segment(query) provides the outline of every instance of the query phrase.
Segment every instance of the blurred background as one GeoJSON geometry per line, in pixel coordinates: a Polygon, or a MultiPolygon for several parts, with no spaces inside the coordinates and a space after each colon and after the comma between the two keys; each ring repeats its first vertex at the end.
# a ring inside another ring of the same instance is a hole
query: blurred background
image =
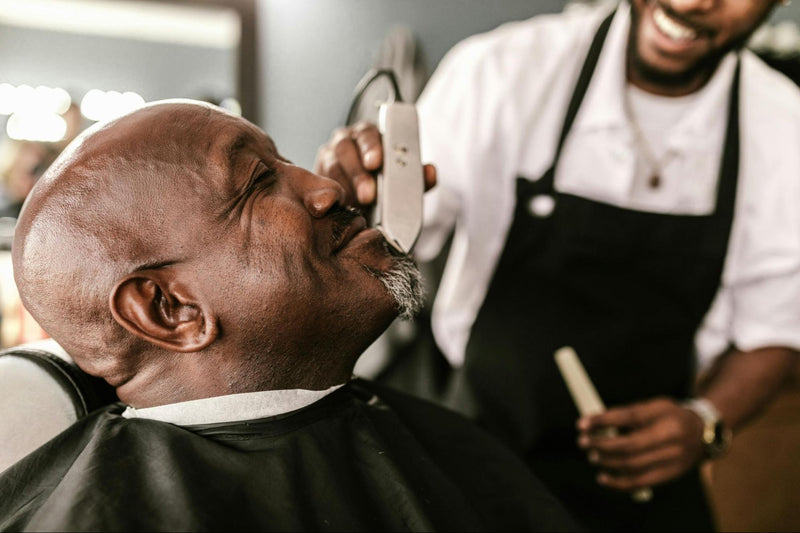
{"type": "MultiPolygon", "coordinates": [[[[557,0],[0,0],[0,138],[48,143],[44,162],[79,130],[97,120],[106,119],[149,101],[177,97],[204,99],[237,111],[272,134],[285,156],[303,166],[311,166],[317,149],[334,127],[343,123],[357,82],[372,65],[412,53],[418,90],[447,50],[464,37],[493,28],[506,21],[562,10],[568,1],[557,0]],[[398,38],[398,29],[409,33],[398,38]]],[[[795,21],[800,20],[800,2],[777,9],[770,25],[781,29],[758,43],[788,50],[798,47],[795,21]]],[[[37,150],[28,146],[15,149],[31,162],[37,150]]],[[[3,150],[0,158],[5,169],[12,150],[3,150]]],[[[33,165],[38,173],[43,165],[33,165]]]]}
{"type": "MultiPolygon", "coordinates": [[[[404,98],[413,101],[446,51],[463,38],[509,21],[565,9],[563,0],[0,0],[0,345],[9,346],[46,336],[20,306],[12,276],[9,251],[16,217],[30,188],[67,143],[88,125],[120,115],[153,100],[181,97],[208,100],[243,116],[265,129],[275,140],[284,156],[305,167],[311,167],[317,150],[335,127],[344,124],[357,81],[373,66],[391,66],[400,71],[404,98]]],[[[800,388],[794,382],[764,417],[740,435],[732,454],[706,472],[723,531],[800,531],[800,470],[795,459],[800,453],[800,388]]],[[[750,45],[800,83],[799,38],[800,2],[779,9],[750,45]]]]}
{"type": "MultiPolygon", "coordinates": [[[[335,127],[344,124],[357,81],[373,66],[390,66],[399,72],[405,99],[413,101],[444,54],[459,40],[505,22],[563,10],[569,1],[553,0],[0,0],[0,249],[9,249],[15,218],[28,191],[54,158],[79,131],[99,120],[112,118],[150,101],[180,97],[208,100],[246,117],[273,135],[283,155],[303,167],[311,167],[317,150],[335,127]]],[[[769,56],[769,60],[800,81],[798,65],[800,2],[779,7],[765,29],[754,37],[752,45],[769,56]]],[[[33,327],[31,332],[24,331],[24,322],[3,312],[0,343],[5,346],[42,334],[33,327]]],[[[14,293],[4,255],[0,287],[5,295],[14,293]]]]}

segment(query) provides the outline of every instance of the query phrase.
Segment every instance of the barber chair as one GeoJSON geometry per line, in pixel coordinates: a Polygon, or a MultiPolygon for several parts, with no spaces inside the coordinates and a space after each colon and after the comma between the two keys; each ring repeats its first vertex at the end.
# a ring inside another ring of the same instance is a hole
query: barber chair
{"type": "Polygon", "coordinates": [[[101,379],[92,377],[80,370],[63,348],[51,339],[16,346],[0,351],[0,471],[4,470],[92,411],[117,400],[114,389],[101,379]]]}

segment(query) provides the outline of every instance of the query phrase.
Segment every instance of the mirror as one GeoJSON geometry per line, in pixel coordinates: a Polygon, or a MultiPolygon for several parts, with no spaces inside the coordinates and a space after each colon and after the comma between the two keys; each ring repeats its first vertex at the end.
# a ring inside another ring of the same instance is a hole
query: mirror
{"type": "Polygon", "coordinates": [[[72,138],[95,121],[113,118],[151,101],[172,98],[190,98],[211,101],[245,117],[255,117],[254,55],[255,0],[3,0],[0,4],[0,302],[2,321],[0,344],[5,346],[39,338],[42,334],[20,308],[12,275],[9,253],[16,217],[33,184],[72,138]]]}

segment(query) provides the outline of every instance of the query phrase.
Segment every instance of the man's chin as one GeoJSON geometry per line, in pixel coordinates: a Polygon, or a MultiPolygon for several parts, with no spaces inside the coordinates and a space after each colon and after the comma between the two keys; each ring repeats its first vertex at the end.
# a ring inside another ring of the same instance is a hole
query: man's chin
{"type": "Polygon", "coordinates": [[[424,289],[422,277],[418,267],[409,256],[398,251],[382,239],[380,244],[383,252],[383,259],[379,267],[364,264],[363,268],[371,275],[376,278],[382,283],[394,302],[398,317],[408,320],[412,319],[420,310],[424,304],[424,289]]]}

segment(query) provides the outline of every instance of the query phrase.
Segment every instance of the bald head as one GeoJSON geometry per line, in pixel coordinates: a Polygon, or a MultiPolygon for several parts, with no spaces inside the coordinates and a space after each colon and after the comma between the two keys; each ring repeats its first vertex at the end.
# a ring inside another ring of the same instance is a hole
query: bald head
{"type": "Polygon", "coordinates": [[[48,333],[62,344],[87,370],[121,380],[106,373],[113,363],[116,372],[126,373],[128,369],[118,368],[119,353],[136,353],[146,346],[127,333],[113,318],[109,309],[109,295],[119,279],[130,272],[187,260],[191,251],[185,245],[186,240],[205,237],[195,234],[196,222],[186,218],[186,213],[199,213],[203,199],[217,195],[201,177],[204,172],[218,171],[206,154],[214,150],[215,137],[194,136],[195,143],[184,142],[192,133],[241,122],[209,107],[186,103],[153,106],[87,133],[67,149],[41,179],[29,197],[17,227],[13,251],[15,277],[24,305],[48,333]],[[192,208],[175,210],[176,201],[192,208]]]}
{"type": "Polygon", "coordinates": [[[341,205],[345,193],[337,183],[294,166],[281,158],[270,138],[250,123],[212,106],[172,102],[152,105],[82,135],[53,164],[30,195],[18,222],[13,249],[15,276],[24,305],[47,332],[65,348],[85,371],[103,377],[117,388],[121,399],[138,406],[268,388],[321,388],[347,379],[357,357],[388,324],[398,311],[380,278],[397,264],[377,231],[367,228],[363,218],[341,205]]]}

